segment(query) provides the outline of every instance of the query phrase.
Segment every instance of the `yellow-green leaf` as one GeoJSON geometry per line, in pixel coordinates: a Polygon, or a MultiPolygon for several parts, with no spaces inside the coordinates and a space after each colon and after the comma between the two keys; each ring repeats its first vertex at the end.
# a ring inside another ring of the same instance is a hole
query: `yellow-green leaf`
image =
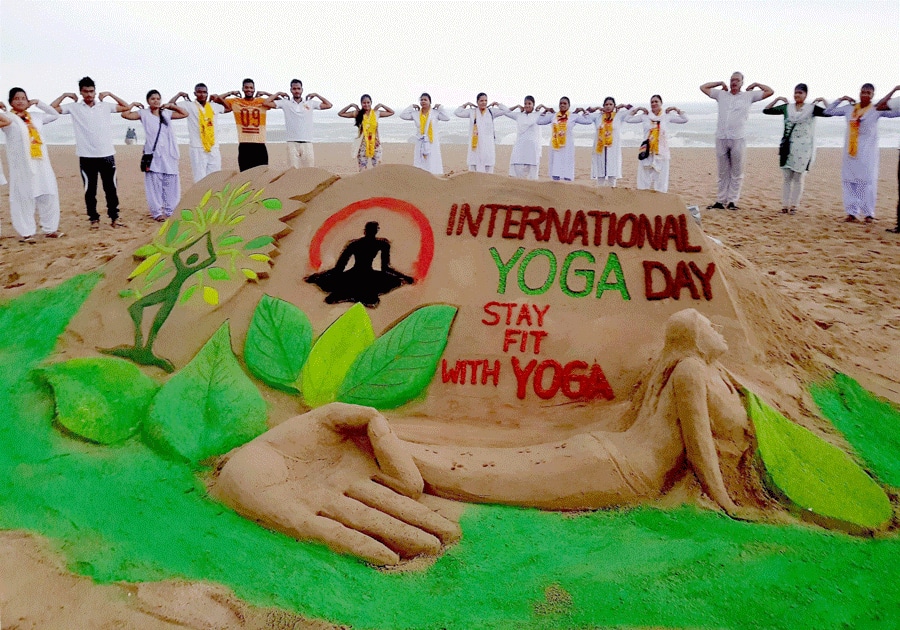
{"type": "Polygon", "coordinates": [[[158,261],[162,254],[158,252],[148,257],[132,271],[128,278],[130,280],[139,276],[149,270],[158,261]]]}
{"type": "Polygon", "coordinates": [[[199,204],[199,207],[204,207],[208,202],[212,195],[212,191],[210,188],[204,195],[201,200],[199,204]]]}
{"type": "Polygon", "coordinates": [[[256,281],[258,280],[258,274],[252,270],[245,268],[240,269],[243,273],[249,280],[256,281]]]}
{"type": "Polygon", "coordinates": [[[262,262],[268,262],[272,259],[270,257],[264,254],[252,254],[248,257],[252,260],[262,262]]]}
{"type": "Polygon", "coordinates": [[[214,288],[210,287],[203,287],[203,296],[204,300],[209,304],[214,306],[218,304],[219,300],[219,295],[218,291],[214,288]]]}
{"type": "Polygon", "coordinates": [[[246,217],[246,215],[240,215],[228,221],[228,225],[232,226],[241,223],[246,217]]]}

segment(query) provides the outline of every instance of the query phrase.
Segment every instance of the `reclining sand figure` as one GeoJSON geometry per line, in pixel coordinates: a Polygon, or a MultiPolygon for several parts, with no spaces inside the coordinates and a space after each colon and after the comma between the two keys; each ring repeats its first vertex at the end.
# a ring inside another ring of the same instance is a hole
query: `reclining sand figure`
{"type": "Polygon", "coordinates": [[[418,444],[399,440],[382,414],[371,408],[334,403],[289,420],[230,453],[210,492],[243,515],[298,539],[322,541],[337,552],[353,554],[377,565],[394,564],[401,558],[433,553],[460,536],[459,527],[416,500],[424,492],[456,500],[537,507],[552,510],[583,510],[635,504],[657,497],[690,467],[707,495],[731,516],[743,515],[726,486],[726,477],[736,496],[743,494],[738,469],[751,451],[752,430],[737,384],[717,360],[728,348],[724,339],[700,313],[688,308],[668,318],[663,354],[647,374],[628,412],[629,428],[622,432],[589,432],[561,441],[517,448],[475,448],[418,444]]]}

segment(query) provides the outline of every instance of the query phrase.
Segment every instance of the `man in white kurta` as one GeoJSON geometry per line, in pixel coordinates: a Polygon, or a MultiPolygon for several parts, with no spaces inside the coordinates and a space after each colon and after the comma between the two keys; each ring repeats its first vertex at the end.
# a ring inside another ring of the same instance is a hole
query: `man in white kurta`
{"type": "Polygon", "coordinates": [[[430,106],[430,95],[428,101],[428,109],[421,108],[424,101],[420,98],[420,106],[410,105],[400,115],[401,119],[413,121],[416,127],[416,146],[414,150],[414,157],[413,166],[437,175],[443,174],[443,167],[440,146],[440,137],[438,129],[434,124],[435,121],[449,121],[449,116],[442,110],[440,105],[430,106]]]}
{"type": "Polygon", "coordinates": [[[27,123],[14,112],[3,115],[3,131],[6,137],[7,158],[9,163],[9,191],[11,223],[24,242],[32,241],[36,232],[35,212],[37,211],[44,236],[57,237],[62,235],[59,231],[60,209],[57,182],[51,166],[46,146],[42,141],[43,125],[57,119],[59,114],[45,103],[37,102],[40,112],[29,112],[28,115],[37,135],[32,139],[27,123]],[[33,141],[39,145],[33,153],[32,148],[33,141]]]}
{"type": "Polygon", "coordinates": [[[487,102],[489,97],[484,93],[479,93],[476,99],[477,104],[467,103],[454,110],[455,116],[469,120],[469,143],[467,153],[467,162],[469,171],[493,173],[496,159],[494,118],[503,115],[509,109],[498,103],[494,103],[489,107],[487,102]]]}
{"type": "Polygon", "coordinates": [[[716,202],[707,207],[711,209],[725,209],[736,210],[744,175],[744,160],[746,148],[746,126],[751,105],[756,102],[771,97],[774,92],[770,87],[755,82],[742,91],[744,78],[741,72],[736,72],[731,75],[729,86],[722,82],[710,82],[700,86],[701,92],[718,102],[718,113],[716,135],[716,153],[718,169],[718,186],[716,202]]]}
{"type": "Polygon", "coordinates": [[[521,106],[514,106],[503,114],[516,121],[517,136],[511,154],[509,172],[510,177],[533,180],[537,180],[541,156],[541,140],[540,129],[537,125],[540,114],[534,110],[534,101],[532,97],[526,97],[520,112],[515,109],[521,106]]]}
{"type": "Polygon", "coordinates": [[[846,116],[848,121],[841,172],[846,220],[851,222],[863,218],[868,224],[874,220],[880,159],[877,128],[879,119],[883,117],[899,117],[900,112],[878,110],[871,100],[874,95],[874,87],[866,83],[861,89],[859,103],[847,96],[837,99],[824,113],[829,116],[846,116]],[[846,100],[850,104],[840,105],[846,100]]]}
{"type": "Polygon", "coordinates": [[[567,96],[559,100],[559,112],[555,112],[551,109],[544,112],[538,120],[537,125],[552,125],[548,172],[552,180],[573,181],[575,172],[575,145],[573,132],[576,124],[591,124],[591,120],[583,115],[569,112],[570,102],[567,96]]]}
{"type": "Polygon", "coordinates": [[[210,101],[207,85],[203,83],[197,83],[194,92],[195,100],[191,102],[187,93],[179,92],[169,102],[174,105],[178,98],[183,98],[187,101],[182,108],[188,113],[187,120],[189,140],[189,153],[193,176],[195,183],[210,174],[221,170],[221,157],[216,120],[217,115],[224,113],[224,108],[221,104],[210,101]]]}

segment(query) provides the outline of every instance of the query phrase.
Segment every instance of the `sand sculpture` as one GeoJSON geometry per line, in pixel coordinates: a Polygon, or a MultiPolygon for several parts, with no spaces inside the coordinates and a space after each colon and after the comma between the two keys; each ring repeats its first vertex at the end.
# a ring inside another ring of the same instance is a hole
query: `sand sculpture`
{"type": "MultiPolygon", "coordinates": [[[[651,499],[692,473],[715,505],[736,517],[775,505],[760,488],[768,476],[800,507],[870,531],[890,519],[890,505],[882,490],[840,451],[804,429],[814,451],[830,453],[808,466],[783,444],[792,424],[740,387],[748,387],[794,417],[803,417],[804,401],[786,394],[783,383],[796,375],[774,359],[786,353],[781,338],[759,335],[755,323],[767,314],[764,292],[740,274],[745,267],[704,235],[677,196],[650,192],[521,181],[475,173],[440,179],[408,166],[386,166],[342,179],[317,169],[216,174],[200,182],[182,199],[182,210],[128,261],[116,261],[70,326],[61,346],[63,357],[116,353],[152,371],[177,371],[158,391],[148,388],[149,419],[142,430],[161,451],[195,464],[245,443],[226,457],[211,492],[238,512],[301,539],[313,539],[381,565],[440,548],[460,535],[459,527],[418,500],[423,491],[454,499],[572,510],[627,505],[651,499]],[[876,506],[860,517],[851,496],[835,511],[820,509],[815,495],[784,491],[799,474],[809,488],[835,472],[857,475],[860,500],[876,506]],[[751,463],[757,445],[768,461],[765,473],[751,463]],[[259,428],[267,414],[269,431],[259,428]]],[[[791,355],[812,362],[800,347],[791,355]]]]}

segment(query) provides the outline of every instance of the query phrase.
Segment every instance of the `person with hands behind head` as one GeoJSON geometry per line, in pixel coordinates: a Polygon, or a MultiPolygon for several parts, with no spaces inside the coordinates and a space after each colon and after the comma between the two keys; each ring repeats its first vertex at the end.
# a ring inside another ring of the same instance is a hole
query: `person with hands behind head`
{"type": "Polygon", "coordinates": [[[705,95],[717,101],[718,105],[718,113],[716,135],[716,152],[718,171],[718,187],[716,201],[706,208],[737,210],[744,174],[744,163],[746,148],[746,126],[751,105],[755,102],[771,97],[774,93],[771,88],[760,83],[753,83],[741,92],[745,76],[739,72],[734,72],[731,76],[728,84],[722,81],[705,83],[699,87],[705,95]]]}
{"type": "Polygon", "coordinates": [[[828,104],[821,96],[810,103],[806,103],[808,88],[805,83],[798,83],[794,90],[794,105],[789,104],[785,97],[778,96],[764,108],[763,113],[769,115],[782,115],[784,119],[784,129],[780,147],[780,164],[784,178],[782,200],[782,213],[795,215],[804,187],[804,179],[814,160],[815,154],[814,137],[815,117],[826,117],[824,106],[828,104]],[[783,100],[784,105],[776,105],[783,100]]]}
{"type": "Polygon", "coordinates": [[[613,97],[609,96],[604,99],[602,107],[589,107],[584,110],[575,109],[576,114],[581,110],[589,120],[594,123],[597,132],[592,154],[591,178],[595,180],[598,186],[616,187],[617,180],[622,177],[622,158],[621,129],[626,115],[618,115],[621,109],[631,110],[632,106],[628,104],[617,105],[613,97]]]}
{"type": "Polygon", "coordinates": [[[646,149],[645,153],[640,153],[637,177],[637,188],[668,192],[670,164],[669,131],[670,124],[684,124],[689,120],[678,107],[670,107],[662,111],[663,100],[659,94],[651,96],[650,111],[643,107],[637,107],[630,110],[624,121],[628,123],[642,123],[644,127],[646,149]]]}
{"type": "Polygon", "coordinates": [[[99,228],[99,215],[96,210],[97,202],[96,198],[98,175],[102,183],[107,205],[107,214],[114,229],[127,227],[119,219],[119,201],[117,193],[115,154],[112,138],[111,114],[128,111],[132,106],[108,91],[97,93],[94,81],[86,76],[79,81],[79,88],[82,100],[74,93],[64,93],[51,103],[51,107],[61,114],[72,116],[77,156],[85,189],[85,202],[91,230],[99,228]],[[107,97],[113,98],[115,104],[104,102],[107,97]],[[69,97],[74,103],[61,103],[69,97]]]}
{"type": "MultiPolygon", "coordinates": [[[[896,86],[876,104],[876,109],[883,111],[893,110],[894,111],[900,111],[900,97],[893,99],[893,95],[900,90],[900,85],[896,86]]],[[[885,231],[896,234],[900,234],[900,197],[898,197],[897,210],[897,222],[895,228],[889,228],[885,231]]],[[[898,187],[900,187],[900,160],[898,160],[898,187]]]]}
{"type": "Polygon", "coordinates": [[[371,95],[363,94],[360,99],[360,106],[351,103],[338,112],[338,117],[354,119],[360,141],[357,153],[358,168],[360,172],[376,166],[382,162],[382,151],[378,131],[378,118],[385,118],[394,115],[394,110],[380,103],[373,107],[371,95]]]}
{"type": "Polygon", "coordinates": [[[535,100],[533,96],[526,95],[522,105],[516,105],[504,111],[504,115],[516,121],[516,138],[510,157],[509,175],[516,178],[537,180],[541,157],[541,139],[540,130],[537,125],[542,111],[547,109],[542,105],[535,109],[535,100]]]}
{"type": "Polygon", "coordinates": [[[211,102],[208,88],[205,83],[197,83],[194,89],[194,102],[186,92],[180,92],[171,98],[169,103],[174,105],[180,97],[188,102],[182,106],[187,114],[187,120],[189,140],[189,153],[193,176],[195,183],[210,174],[221,170],[221,155],[217,136],[216,115],[224,113],[224,106],[216,102],[211,102]]]}
{"type": "Polygon", "coordinates": [[[488,98],[486,93],[482,92],[476,96],[476,104],[468,102],[457,108],[454,113],[457,117],[469,119],[469,127],[470,139],[467,151],[467,163],[469,171],[493,173],[496,159],[494,118],[505,114],[508,109],[505,105],[495,102],[488,104],[488,98]]]}
{"type": "Polygon", "coordinates": [[[211,96],[212,101],[223,105],[225,112],[233,112],[238,134],[238,163],[240,172],[257,166],[268,165],[268,155],[266,145],[266,111],[275,107],[274,103],[269,105],[266,97],[272,96],[269,92],[256,91],[253,79],[245,78],[242,83],[242,90],[211,96]]]}
{"type": "Polygon", "coordinates": [[[176,137],[171,124],[172,120],[187,118],[189,113],[171,101],[163,104],[160,93],[156,90],[150,90],[146,96],[149,109],[136,102],[131,105],[139,111],[128,111],[121,114],[123,118],[130,120],[140,120],[144,130],[145,142],[143,150],[144,154],[153,154],[149,169],[144,174],[145,190],[150,216],[158,222],[162,222],[172,215],[180,198],[179,153],[176,137]]]}
{"type": "Polygon", "coordinates": [[[317,93],[310,93],[303,99],[303,83],[298,79],[293,79],[290,84],[291,95],[284,92],[278,92],[267,99],[265,103],[266,107],[274,107],[284,111],[286,134],[286,143],[289,162],[293,168],[314,167],[313,136],[313,110],[326,110],[332,108],[332,103],[317,93]]]}
{"type": "Polygon", "coordinates": [[[414,151],[414,157],[413,166],[437,175],[443,174],[443,167],[440,146],[440,135],[434,125],[435,120],[448,121],[449,117],[439,104],[432,106],[431,96],[424,91],[420,96],[418,105],[413,103],[401,112],[400,119],[413,121],[416,126],[416,147],[414,151]]]}
{"type": "Polygon", "coordinates": [[[551,108],[545,108],[537,123],[539,125],[552,125],[551,132],[548,171],[551,179],[556,180],[573,181],[575,172],[575,144],[572,136],[575,124],[591,124],[591,120],[584,115],[584,110],[580,108],[574,112],[570,112],[570,99],[564,95],[559,101],[559,112],[551,108]]]}
{"type": "Polygon", "coordinates": [[[847,117],[847,123],[841,173],[843,189],[843,197],[846,215],[845,221],[854,222],[863,219],[866,224],[874,222],[877,195],[880,155],[878,144],[878,120],[883,117],[891,118],[900,116],[900,111],[891,111],[879,110],[872,101],[876,88],[870,83],[865,83],[860,88],[859,101],[849,96],[843,96],[834,101],[825,111],[826,115],[847,117]],[[845,100],[848,104],[842,105],[845,100]]]}

